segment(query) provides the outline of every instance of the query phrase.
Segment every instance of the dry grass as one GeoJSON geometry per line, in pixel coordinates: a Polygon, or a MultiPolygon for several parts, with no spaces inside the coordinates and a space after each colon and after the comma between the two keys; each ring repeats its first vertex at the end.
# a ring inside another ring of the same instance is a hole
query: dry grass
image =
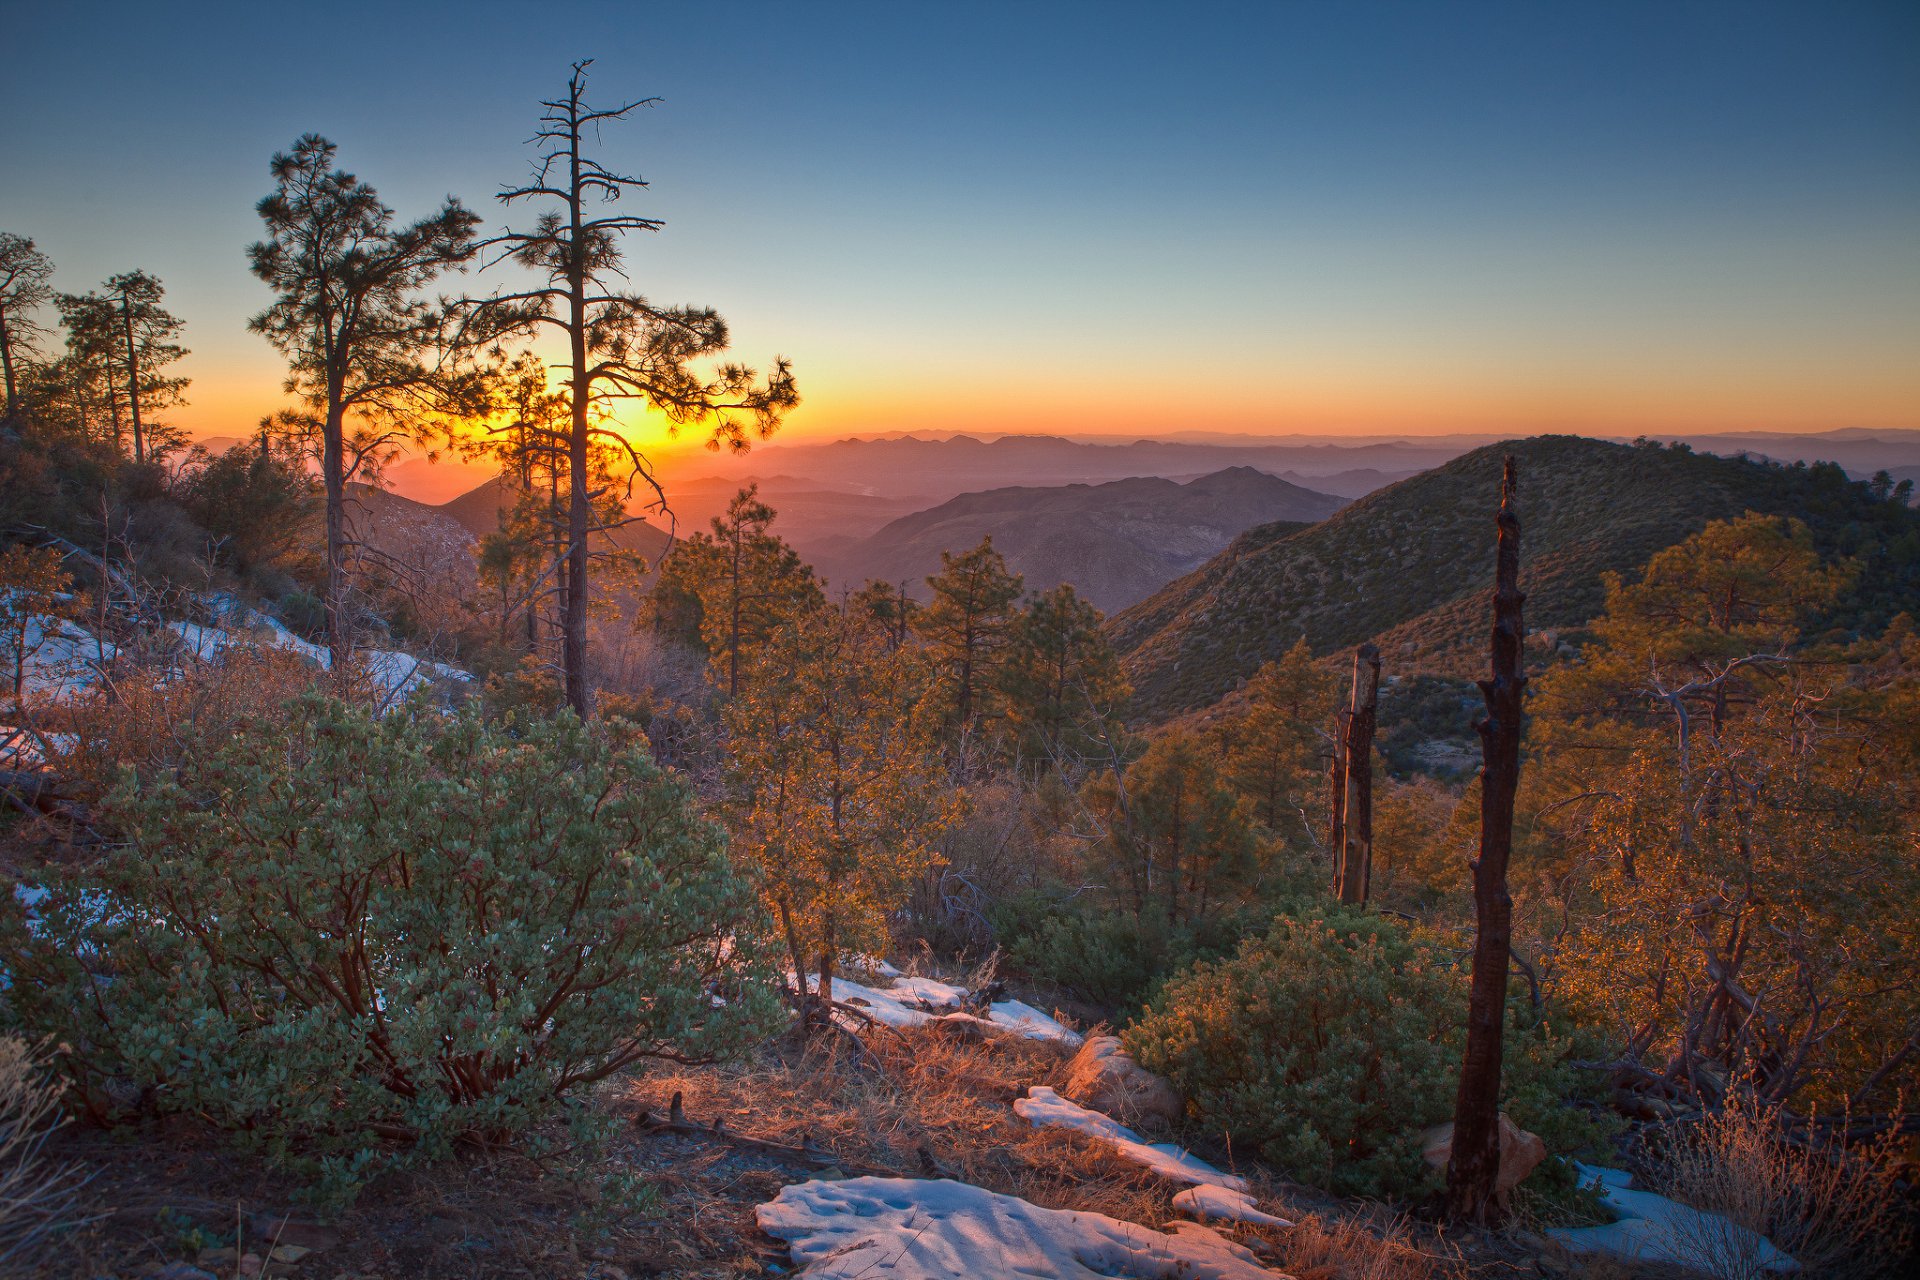
{"type": "Polygon", "coordinates": [[[61,1122],[58,1110],[59,1089],[49,1081],[43,1062],[28,1043],[15,1036],[0,1037],[0,1268],[24,1264],[37,1254],[50,1234],[72,1223],[82,1173],[79,1165],[49,1159],[45,1150],[48,1139],[61,1122]]]}
{"type": "Polygon", "coordinates": [[[1278,1266],[1297,1280],[1438,1280],[1463,1275],[1466,1269],[1458,1253],[1437,1239],[1421,1245],[1404,1217],[1382,1214],[1339,1217],[1310,1214],[1296,1218],[1296,1227],[1275,1236],[1278,1266]]]}
{"type": "Polygon", "coordinates": [[[1035,1129],[1015,1115],[1010,1104],[1034,1084],[1060,1085],[1066,1060],[1055,1048],[1006,1036],[969,1041],[929,1026],[867,1035],[881,1069],[860,1068],[832,1041],[780,1046],[749,1067],[707,1067],[652,1074],[632,1086],[626,1101],[662,1113],[675,1092],[682,1094],[688,1115],[702,1122],[722,1119],[732,1131],[795,1145],[810,1139],[853,1165],[922,1177],[922,1147],[948,1176],[1050,1208],[1091,1210],[1129,1221],[1153,1223],[1168,1218],[1173,1187],[1076,1132],[1035,1129]]]}
{"type": "MultiPolygon", "coordinates": [[[[1783,1143],[1778,1110],[1737,1100],[1691,1128],[1666,1148],[1659,1167],[1664,1193],[1763,1236],[1800,1262],[1805,1275],[1859,1278],[1894,1272],[1908,1256],[1910,1229],[1899,1186],[1900,1160],[1891,1148],[1857,1147],[1845,1153],[1816,1152],[1783,1143]]],[[[1712,1262],[1713,1274],[1733,1280],[1767,1275],[1743,1234],[1702,1226],[1702,1239],[1682,1241],[1687,1250],[1712,1262]]]]}

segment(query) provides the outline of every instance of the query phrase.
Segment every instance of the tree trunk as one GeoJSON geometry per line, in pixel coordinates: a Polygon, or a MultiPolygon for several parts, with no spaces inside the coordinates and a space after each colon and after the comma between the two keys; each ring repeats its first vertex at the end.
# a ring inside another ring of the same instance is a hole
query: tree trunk
{"type": "Polygon", "coordinates": [[[1377,699],[1381,665],[1377,648],[1368,642],[1355,651],[1350,708],[1344,720],[1342,786],[1340,797],[1342,843],[1336,850],[1336,894],[1345,905],[1365,905],[1369,895],[1372,845],[1371,800],[1371,754],[1377,716],[1377,699]]]}
{"type": "Polygon", "coordinates": [[[1503,1056],[1503,1024],[1510,962],[1512,902],[1507,883],[1519,765],[1524,685],[1522,595],[1518,588],[1520,525],[1514,507],[1517,474],[1513,457],[1506,459],[1497,528],[1497,561],[1490,646],[1490,678],[1479,683],[1488,713],[1478,726],[1483,748],[1480,853],[1473,867],[1476,926],[1466,1044],[1456,1103],[1454,1137],[1447,1172],[1446,1207],[1456,1218],[1491,1226],[1500,1211],[1494,1192],[1500,1162],[1498,1112],[1503,1056]]]}
{"type": "Polygon", "coordinates": [[[1344,817],[1344,805],[1346,789],[1346,770],[1345,747],[1349,711],[1342,709],[1336,713],[1335,733],[1329,763],[1329,823],[1328,852],[1333,868],[1336,891],[1345,848],[1344,817]]]}
{"type": "Polygon", "coordinates": [[[329,407],[324,428],[322,466],[325,497],[325,563],[326,575],[324,605],[326,639],[330,668],[337,680],[345,678],[351,654],[351,642],[346,615],[345,526],[343,409],[336,400],[329,407]]]}
{"type": "Polygon", "coordinates": [[[0,309],[0,364],[4,369],[6,417],[12,420],[18,413],[18,396],[10,332],[8,328],[4,311],[0,309]]]}
{"type": "Polygon", "coordinates": [[[123,291],[121,305],[126,354],[130,415],[133,436],[135,461],[142,464],[145,460],[144,435],[140,407],[137,348],[135,343],[130,305],[123,291]]]}
{"type": "Polygon", "coordinates": [[[575,125],[570,140],[570,219],[569,258],[571,390],[572,421],[569,442],[568,586],[563,623],[563,660],[566,702],[583,721],[591,715],[591,696],[586,672],[589,502],[589,413],[592,378],[587,363],[586,247],[582,241],[582,171],[579,128],[575,125]]]}

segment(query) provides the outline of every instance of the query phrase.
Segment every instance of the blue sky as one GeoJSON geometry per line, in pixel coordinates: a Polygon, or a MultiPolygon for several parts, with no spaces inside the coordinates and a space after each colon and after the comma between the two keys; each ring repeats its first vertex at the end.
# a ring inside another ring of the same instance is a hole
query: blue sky
{"type": "Polygon", "coordinates": [[[1349,431],[1782,428],[1920,423],[1920,4],[1117,4],[67,5],[12,8],[0,228],[36,237],[71,291],[137,265],[159,274],[188,326],[195,404],[179,420],[208,434],[239,429],[277,402],[278,357],[243,325],[265,296],[244,266],[270,154],[313,129],[406,217],[454,192],[498,223],[492,192],[523,174],[537,99],[559,91],[571,59],[592,56],[596,98],[660,96],[662,104],[605,136],[608,158],[655,184],[638,204],[668,226],[630,249],[635,285],[663,301],[712,303],[731,319],[744,358],[793,357],[808,401],[792,423],[799,434],[895,429],[1349,431]]]}

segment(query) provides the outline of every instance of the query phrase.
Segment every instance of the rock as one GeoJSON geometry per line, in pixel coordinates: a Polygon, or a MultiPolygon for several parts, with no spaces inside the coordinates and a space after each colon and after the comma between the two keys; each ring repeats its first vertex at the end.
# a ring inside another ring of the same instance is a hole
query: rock
{"type": "Polygon", "coordinates": [[[1276,1280],[1251,1251],[1203,1225],[1175,1221],[1165,1232],[1093,1212],[1053,1210],[955,1181],[868,1178],[829,1183],[814,1181],[789,1186],[754,1212],[761,1231],[788,1244],[792,1261],[806,1280],[851,1280],[884,1276],[891,1280],[1030,1280],[1034,1277],[1080,1280],[1276,1280]]]}
{"type": "MultiPolygon", "coordinates": [[[[1547,1151],[1540,1137],[1518,1128],[1503,1111],[1498,1117],[1500,1140],[1500,1166],[1496,1177],[1495,1194],[1501,1201],[1546,1158],[1547,1151]]],[[[1422,1137],[1423,1156],[1428,1164],[1444,1173],[1450,1158],[1454,1126],[1450,1121],[1425,1131],[1422,1137]]]]}
{"type": "Polygon", "coordinates": [[[283,1245],[273,1248],[269,1256],[271,1261],[282,1264],[291,1265],[297,1263],[303,1258],[309,1255],[313,1250],[309,1248],[297,1245],[283,1245]]]}
{"type": "Polygon", "coordinates": [[[1143,1069],[1132,1059],[1116,1036],[1095,1036],[1087,1039],[1069,1063],[1067,1081],[1061,1092],[1068,1098],[1131,1125],[1148,1119],[1170,1123],[1179,1119],[1184,1109],[1183,1099],[1167,1080],[1143,1069]]]}

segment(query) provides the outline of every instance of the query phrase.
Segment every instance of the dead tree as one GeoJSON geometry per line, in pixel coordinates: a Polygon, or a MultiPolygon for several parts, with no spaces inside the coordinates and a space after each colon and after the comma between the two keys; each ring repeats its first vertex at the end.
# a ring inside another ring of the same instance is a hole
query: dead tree
{"type": "Polygon", "coordinates": [[[593,455],[604,448],[625,456],[627,498],[637,479],[655,493],[654,510],[666,508],[650,464],[606,416],[614,399],[633,399],[662,414],[670,431],[695,422],[711,432],[711,444],[745,452],[750,429],[764,440],[799,401],[789,362],[777,356],[766,379],[724,357],[731,344],[726,323],[712,308],[658,305],[626,288],[620,240],[629,232],[657,232],[664,224],[659,218],[626,214],[592,215],[594,208],[647,188],[644,179],[614,171],[592,155],[602,126],[622,121],[657,99],[639,99],[611,109],[594,109],[585,100],[588,60],[574,64],[564,97],[545,101],[533,142],[540,148],[530,181],[497,194],[509,207],[533,199],[550,205],[527,232],[504,231],[488,243],[499,254],[487,266],[509,261],[534,275],[528,288],[469,302],[477,314],[495,316],[494,323],[567,340],[566,389],[570,422],[564,430],[566,487],[565,560],[560,581],[562,658],[567,703],[584,719],[592,710],[587,666],[590,536],[597,532],[594,505],[612,489],[595,485],[593,455]]]}
{"type": "Polygon", "coordinates": [[[1327,848],[1333,867],[1335,892],[1338,892],[1339,877],[1345,849],[1344,810],[1346,787],[1346,762],[1345,745],[1350,712],[1343,708],[1336,713],[1329,763],[1329,832],[1327,848]]]}
{"type": "Polygon", "coordinates": [[[1490,678],[1479,683],[1488,714],[1477,726],[1482,742],[1480,852],[1473,865],[1476,929],[1465,1052],[1456,1101],[1454,1136],[1447,1171],[1446,1206],[1454,1218],[1490,1226],[1499,1211],[1494,1192],[1500,1163],[1498,1110],[1503,1060],[1503,1026],[1511,953],[1512,901],[1507,883],[1522,731],[1524,596],[1518,588],[1520,524],[1515,509],[1516,461],[1506,458],[1497,524],[1496,584],[1492,599],[1493,621],[1490,643],[1490,678]]]}
{"type": "Polygon", "coordinates": [[[1335,860],[1335,894],[1343,904],[1364,905],[1369,895],[1372,847],[1372,786],[1371,755],[1377,717],[1377,702],[1381,665],[1377,648],[1369,642],[1355,651],[1350,706],[1341,718],[1342,732],[1336,748],[1338,787],[1334,796],[1340,815],[1333,853],[1335,860]]]}

